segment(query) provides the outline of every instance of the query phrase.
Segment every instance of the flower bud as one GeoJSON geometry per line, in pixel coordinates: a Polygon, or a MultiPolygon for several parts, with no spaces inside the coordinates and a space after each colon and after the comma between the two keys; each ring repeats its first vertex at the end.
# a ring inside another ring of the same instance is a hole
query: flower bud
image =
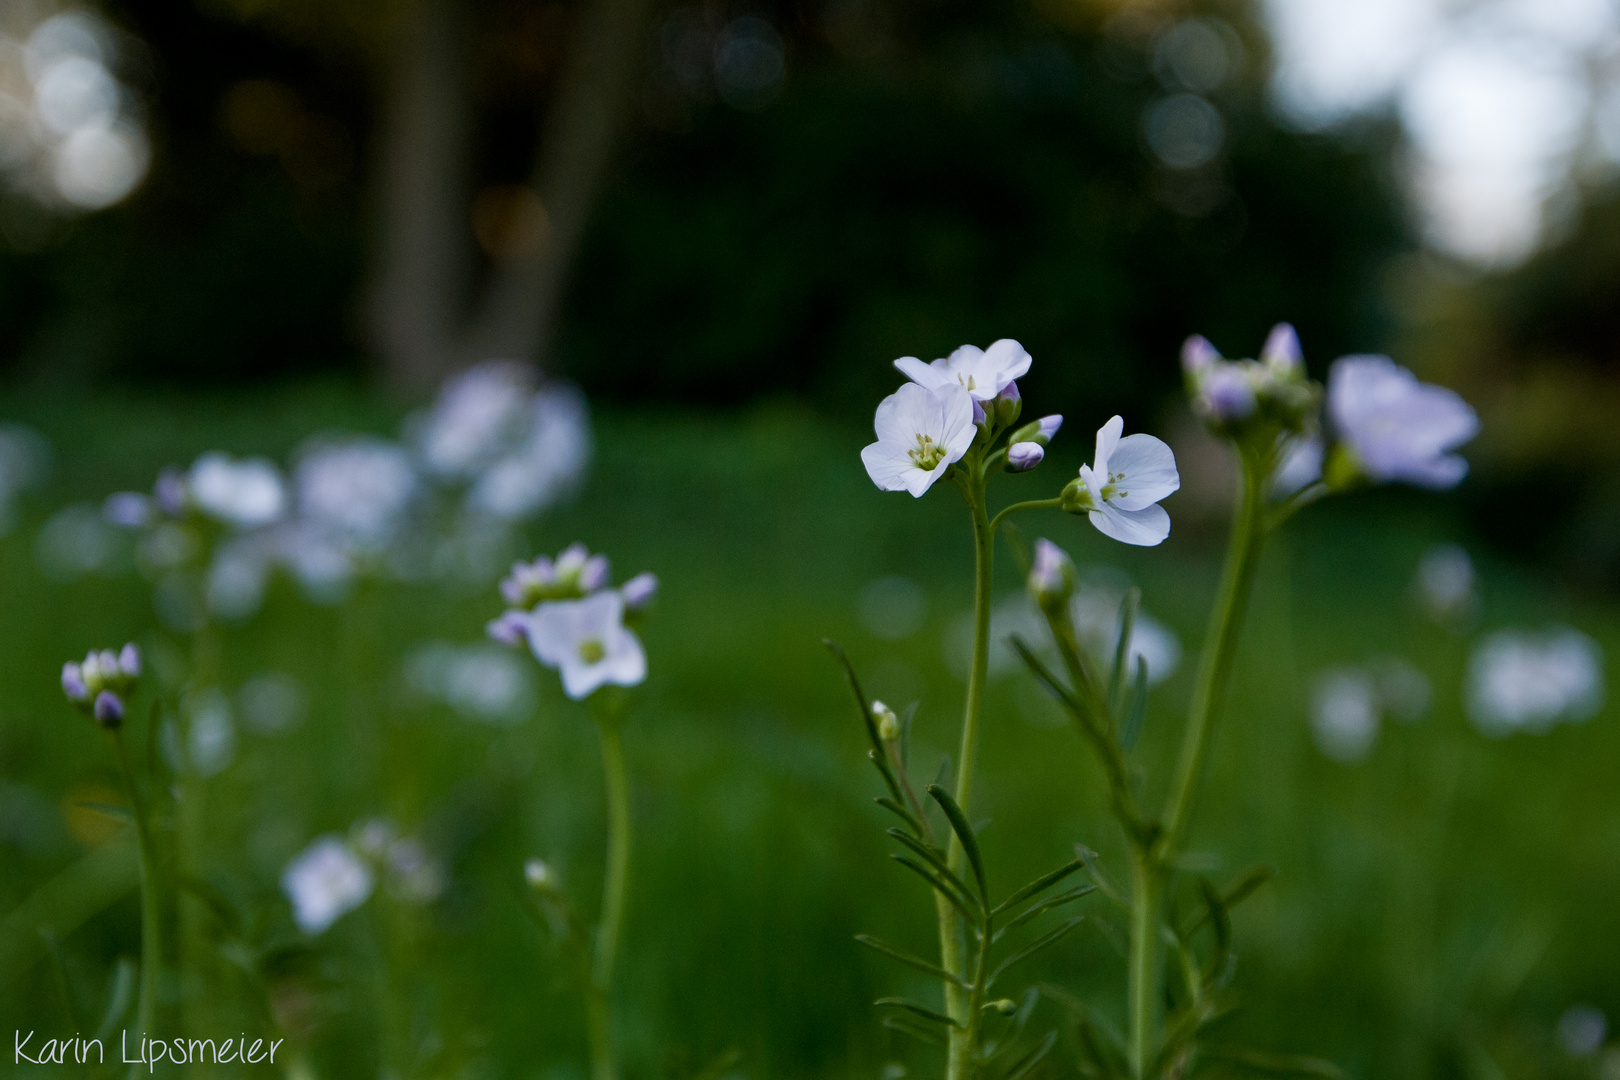
{"type": "Polygon", "coordinates": [[[1018,1003],[1010,999],[1000,999],[985,1003],[984,1009],[992,1010],[1004,1016],[1013,1016],[1019,1009],[1018,1003]]]}
{"type": "Polygon", "coordinates": [[[1031,470],[1039,464],[1044,457],[1044,450],[1041,444],[1031,441],[1013,443],[1007,450],[1007,468],[1009,472],[1021,472],[1031,470]]]}
{"type": "Polygon", "coordinates": [[[542,859],[532,858],[525,863],[524,870],[525,879],[531,887],[541,892],[551,891],[555,884],[555,877],[551,869],[542,859]]]}
{"type": "Polygon", "coordinates": [[[96,696],[92,710],[95,720],[104,728],[115,729],[122,725],[125,714],[124,703],[117,695],[110,691],[103,690],[96,696]]]}
{"type": "Polygon", "coordinates": [[[627,581],[620,590],[626,610],[632,612],[640,612],[650,605],[657,593],[659,586],[659,579],[651,572],[644,572],[627,581]]]}
{"type": "Polygon", "coordinates": [[[88,702],[90,698],[89,690],[83,675],[81,666],[77,663],[69,662],[64,664],[61,676],[61,683],[64,693],[70,702],[81,704],[88,702]]]}
{"type": "Polygon", "coordinates": [[[162,471],[156,481],[154,488],[154,499],[160,509],[170,517],[181,517],[186,513],[190,500],[184,473],[180,470],[171,467],[162,471]]]}
{"type": "Polygon", "coordinates": [[[1038,420],[1039,430],[1032,440],[1044,446],[1049,444],[1062,425],[1063,417],[1059,414],[1044,416],[1038,420]]]}
{"type": "Polygon", "coordinates": [[[985,424],[987,421],[987,414],[981,402],[975,398],[972,401],[972,414],[973,422],[976,426],[985,424]]]}
{"type": "Polygon", "coordinates": [[[898,718],[894,711],[880,701],[874,701],[871,706],[871,710],[876,723],[879,736],[884,742],[892,742],[898,739],[900,735],[900,726],[898,718]]]}
{"type": "Polygon", "coordinates": [[[1186,339],[1181,349],[1181,361],[1184,372],[1190,377],[1198,377],[1221,359],[1220,354],[1204,336],[1195,334],[1186,339]]]}
{"type": "Polygon", "coordinates": [[[607,557],[599,554],[588,558],[580,569],[577,580],[580,591],[586,594],[594,593],[607,585],[611,569],[607,557]]]}
{"type": "Polygon", "coordinates": [[[1220,424],[1236,423],[1252,415],[1257,403],[1254,389],[1245,371],[1234,364],[1220,364],[1204,372],[1194,407],[1207,419],[1220,424]]]}
{"type": "Polygon", "coordinates": [[[1035,544],[1034,559],[1027,581],[1027,587],[1032,597],[1043,610],[1059,610],[1068,602],[1074,591],[1075,569],[1071,559],[1059,546],[1042,537],[1035,544]]]}
{"type": "Polygon", "coordinates": [[[1303,364],[1302,351],[1298,336],[1293,326],[1287,323],[1279,323],[1271,331],[1261,352],[1260,360],[1272,378],[1293,381],[1303,376],[1303,364]]]}
{"type": "Polygon", "coordinates": [[[141,672],[141,658],[139,648],[133,643],[127,643],[120,652],[118,656],[118,668],[122,675],[128,679],[138,678],[141,672]]]}
{"type": "Polygon", "coordinates": [[[1021,396],[1014,380],[1002,388],[994,402],[996,424],[1000,427],[1004,428],[1016,422],[1021,412],[1021,396]]]}
{"type": "Polygon", "coordinates": [[[486,624],[486,634],[491,639],[505,645],[516,646],[523,644],[526,639],[529,623],[529,616],[527,612],[516,610],[510,610],[486,624]]]}

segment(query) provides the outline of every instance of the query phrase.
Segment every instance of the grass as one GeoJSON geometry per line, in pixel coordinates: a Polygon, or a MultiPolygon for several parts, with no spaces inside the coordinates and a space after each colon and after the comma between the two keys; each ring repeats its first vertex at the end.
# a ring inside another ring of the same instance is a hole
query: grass
{"type": "MultiPolygon", "coordinates": [[[[954,743],[961,690],[941,644],[970,598],[970,537],[955,494],[944,488],[919,501],[873,491],[855,457],[866,433],[779,406],[723,416],[614,411],[598,417],[598,460],[584,492],[531,530],[532,551],[551,551],[576,538],[612,554],[617,577],[653,569],[665,587],[644,635],[652,667],[626,728],[638,837],[620,979],[620,1020],[629,1077],[686,1076],[731,1047],[742,1077],[876,1077],[893,1060],[930,1075],[932,1054],[881,1028],[872,999],[899,992],[930,1002],[937,990],[851,941],[865,931],[928,954],[933,908],[920,885],[889,863],[859,724],[820,637],[839,639],[882,698],[919,698],[916,756],[932,762],[954,743]],[[861,586],[891,573],[912,577],[927,600],[924,625],[902,641],[878,640],[856,614],[861,586]]],[[[1486,740],[1463,717],[1462,680],[1471,638],[1428,623],[1409,599],[1415,562],[1433,542],[1457,539],[1443,499],[1393,492],[1344,498],[1301,515],[1269,553],[1192,836],[1217,879],[1265,862],[1279,875],[1237,914],[1239,1008],[1220,1037],[1234,1043],[1329,1057],[1360,1077],[1577,1076],[1590,1067],[1556,1051],[1552,1029],[1565,1007],[1584,1000],[1620,1015],[1614,898],[1620,891],[1620,802],[1611,793],[1620,740],[1611,712],[1543,734],[1486,740]],[[1306,722],[1309,683],[1319,669],[1383,655],[1405,656],[1434,682],[1434,706],[1417,724],[1388,724],[1366,762],[1340,766],[1315,751],[1306,722]]],[[[205,786],[208,880],[242,919],[241,940],[278,957],[266,984],[240,972],[221,976],[216,1015],[251,1030],[291,1027],[319,1077],[375,1075],[388,1031],[408,1030],[424,1076],[583,1077],[583,1024],[564,958],[519,904],[522,860],[537,854],[554,862],[585,913],[595,915],[604,828],[598,749],[587,716],[545,677],[534,717],[513,728],[471,723],[404,691],[403,657],[423,640],[474,641],[498,606],[492,586],[479,592],[377,583],[340,608],[315,607],[281,584],[256,620],[223,632],[223,684],[228,691],[266,669],[294,674],[310,696],[306,723],[279,738],[243,732],[234,762],[205,786]],[[379,813],[420,834],[451,869],[449,891],[428,909],[374,901],[304,947],[277,886],[282,867],[313,837],[379,813]]],[[[130,638],[183,667],[185,643],[165,638],[138,575],[48,581],[35,560],[37,526],[56,506],[148,484],[158,468],[213,447],[281,456],[320,429],[393,430],[389,407],[335,388],[303,386],[241,399],[0,399],[0,417],[36,425],[59,451],[54,481],[0,545],[0,909],[7,913],[84,850],[96,827],[75,805],[116,779],[105,741],[62,701],[55,679],[62,660],[130,638]]],[[[978,789],[992,889],[1003,892],[1088,844],[1124,879],[1099,777],[1027,677],[1014,673],[991,684],[978,789]]],[[[1174,629],[1189,652],[1180,672],[1155,691],[1140,754],[1149,778],[1166,774],[1218,565],[1218,527],[1168,502],[1178,530],[1162,550],[1126,550],[1058,513],[1027,523],[1089,563],[1112,564],[1144,587],[1146,609],[1174,629]]],[[[138,910],[129,896],[63,939],[58,953],[0,985],[0,1027],[70,1033],[99,1018],[114,961],[137,951],[138,910]]],[[[1480,554],[1481,628],[1568,621],[1620,653],[1620,614],[1608,598],[1564,595],[1552,576],[1480,554]]],[[[1094,926],[1027,967],[1026,976],[1076,989],[1118,1020],[1124,962],[1094,926]]],[[[1006,486],[1035,494],[1079,462],[1061,444],[1049,463],[1006,486]]],[[[1096,895],[1083,910],[1095,923],[1123,923],[1096,895]]],[[[1001,592],[1018,588],[1005,547],[998,554],[1001,592]]]]}

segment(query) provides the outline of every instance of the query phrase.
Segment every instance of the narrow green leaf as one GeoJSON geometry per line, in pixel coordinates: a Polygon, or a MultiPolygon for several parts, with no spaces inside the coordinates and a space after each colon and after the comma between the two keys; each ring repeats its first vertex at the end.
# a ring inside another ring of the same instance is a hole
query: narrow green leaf
{"type": "MultiPolygon", "coordinates": [[[[955,872],[950,869],[943,854],[933,847],[913,837],[907,836],[898,830],[892,828],[887,832],[922,858],[950,885],[958,891],[962,899],[977,906],[977,902],[966,885],[955,872]]],[[[983,921],[981,917],[974,922],[983,921]]]]}
{"type": "Polygon", "coordinates": [[[1134,632],[1134,625],[1141,598],[1141,590],[1134,586],[1127,590],[1120,607],[1120,625],[1108,687],[1108,701],[1110,714],[1116,723],[1122,722],[1124,696],[1131,642],[1134,632]]]}
{"type": "Polygon", "coordinates": [[[1275,868],[1263,865],[1251,868],[1223,892],[1222,901],[1225,907],[1230,910],[1246,899],[1275,876],[1276,872],[1275,868]]]}
{"type": "Polygon", "coordinates": [[[1022,536],[1021,529],[1009,518],[1004,520],[1000,530],[1013,556],[1020,578],[1027,578],[1032,568],[1032,559],[1029,549],[1022,536]]]}
{"type": "Polygon", "coordinates": [[[899,717],[900,725],[900,735],[898,748],[900,769],[909,776],[909,766],[911,735],[918,706],[918,702],[914,701],[907,705],[899,717]]]}
{"type": "Polygon", "coordinates": [[[1002,961],[986,981],[986,988],[992,987],[1000,976],[1016,964],[1058,941],[1069,933],[1084,920],[1084,916],[1074,916],[1060,924],[1049,932],[1002,961]]]}
{"type": "Polygon", "coordinates": [[[982,904],[986,909],[990,908],[986,879],[978,844],[972,829],[961,809],[950,795],[940,785],[929,785],[928,793],[940,806],[962,845],[974,874],[982,904]]]}
{"type": "Polygon", "coordinates": [[[1044,1038],[1005,1073],[1002,1080],[1021,1080],[1031,1072],[1046,1056],[1055,1044],[1057,1037],[1057,1031],[1049,1031],[1044,1038]]]}
{"type": "Polygon", "coordinates": [[[1016,891],[993,910],[992,914],[998,915],[1010,909],[1070,876],[1077,871],[1085,867],[1085,860],[1078,857],[1070,862],[1034,880],[1016,891]]]}
{"type": "Polygon", "coordinates": [[[1275,1054],[1246,1048],[1204,1043],[1199,1049],[1202,1056],[1239,1066],[1264,1075],[1321,1077],[1325,1080],[1342,1080],[1346,1073],[1330,1061],[1306,1056],[1275,1054]]]}
{"type": "Polygon", "coordinates": [[[922,865],[904,855],[891,854],[891,858],[920,876],[956,907],[969,924],[982,931],[982,915],[973,910],[965,898],[922,865]]]}
{"type": "Polygon", "coordinates": [[[879,998],[873,1003],[877,1006],[899,1008],[930,1021],[961,1030],[962,1025],[952,1018],[946,1015],[913,1002],[904,999],[892,997],[879,998]]]}
{"type": "Polygon", "coordinates": [[[1207,878],[1201,876],[1197,879],[1200,893],[1204,902],[1208,918],[1213,927],[1217,956],[1222,957],[1230,950],[1230,921],[1226,907],[1217,889],[1207,878]]]}
{"type": "Polygon", "coordinates": [[[133,1004],[138,972],[136,963],[128,957],[118,959],[112,978],[106,1012],[93,1038],[108,1040],[121,1023],[133,1004]]]}
{"type": "Polygon", "coordinates": [[[929,962],[913,956],[886,942],[871,935],[860,934],[855,936],[855,940],[895,960],[922,972],[949,982],[963,989],[971,989],[970,984],[954,974],[929,962]]]}
{"type": "Polygon", "coordinates": [[[1084,864],[1087,874],[1105,895],[1124,910],[1131,911],[1131,904],[1121,891],[1116,887],[1101,870],[1096,852],[1081,844],[1075,844],[1076,855],[1084,864]]]}
{"type": "Polygon", "coordinates": [[[1136,679],[1129,709],[1120,732],[1120,746],[1127,753],[1133,750],[1144,724],[1148,693],[1147,666],[1145,657],[1138,656],[1136,679]]]}
{"type": "Polygon", "coordinates": [[[1052,1001],[1065,1011],[1073,1024],[1079,1048],[1096,1074],[1108,1080],[1131,1080],[1131,1072],[1126,1057],[1123,1039],[1117,1031],[1089,1005],[1066,989],[1047,983],[1041,983],[1036,985],[1041,995],[1052,1001]]]}
{"type": "Polygon", "coordinates": [[[1002,937],[1044,914],[1050,911],[1078,900],[1096,890],[1096,886],[1084,886],[1058,895],[1030,907],[996,930],[993,935],[992,942],[999,941],[1002,937]]]}
{"type": "Polygon", "coordinates": [[[914,835],[922,835],[923,831],[922,825],[910,811],[894,799],[889,797],[876,797],[874,802],[899,817],[912,831],[914,835]]]}

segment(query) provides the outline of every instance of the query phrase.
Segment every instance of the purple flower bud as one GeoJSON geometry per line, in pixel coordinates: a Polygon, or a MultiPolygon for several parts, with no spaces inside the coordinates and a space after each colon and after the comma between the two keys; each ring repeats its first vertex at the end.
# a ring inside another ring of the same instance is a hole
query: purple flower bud
{"type": "Polygon", "coordinates": [[[1198,408],[1208,417],[1222,424],[1243,420],[1254,412],[1256,405],[1254,389],[1246,373],[1235,365],[1221,364],[1206,371],[1200,388],[1198,408]]]}
{"type": "Polygon", "coordinates": [[[1034,440],[1046,446],[1056,434],[1062,425],[1063,419],[1061,415],[1056,414],[1039,418],[1039,431],[1034,440]]]}
{"type": "Polygon", "coordinates": [[[1071,559],[1061,548],[1044,537],[1036,541],[1032,567],[1026,583],[1030,593],[1043,608],[1066,603],[1072,593],[1075,573],[1071,559]]]}
{"type": "Polygon", "coordinates": [[[124,702],[117,695],[110,691],[103,690],[96,696],[92,710],[95,720],[104,728],[116,728],[122,724],[125,714],[124,702]]]}
{"type": "Polygon", "coordinates": [[[620,592],[627,610],[633,612],[641,611],[654,599],[659,587],[659,579],[651,572],[644,572],[627,581],[621,588],[620,592]]]}
{"type": "Polygon", "coordinates": [[[97,665],[102,678],[115,680],[119,678],[121,674],[119,655],[110,649],[103,649],[97,655],[97,665]]]}
{"type": "Polygon", "coordinates": [[[510,610],[486,624],[486,635],[499,643],[511,646],[519,646],[525,641],[529,624],[529,615],[526,611],[510,610]]]}
{"type": "Polygon", "coordinates": [[[1181,349],[1181,362],[1184,371],[1191,375],[1196,375],[1204,371],[1221,359],[1220,354],[1206,338],[1195,334],[1186,339],[1181,349]]]}
{"type": "Polygon", "coordinates": [[[976,399],[972,399],[972,410],[973,424],[980,425],[985,423],[987,417],[986,412],[981,402],[976,399]]]}
{"type": "Polygon", "coordinates": [[[995,417],[998,425],[1005,427],[1015,423],[1020,415],[1022,406],[1020,393],[1015,381],[1009,381],[1001,390],[994,402],[995,417]]]}
{"type": "Polygon", "coordinates": [[[607,585],[610,574],[610,567],[608,557],[599,554],[588,558],[580,570],[578,581],[580,590],[587,594],[594,593],[607,585]]]}
{"type": "Polygon", "coordinates": [[[172,517],[182,516],[186,511],[189,501],[186,481],[183,471],[171,467],[162,471],[157,479],[154,489],[154,499],[160,509],[166,514],[172,517]]]}
{"type": "Polygon", "coordinates": [[[119,492],[108,496],[103,504],[102,511],[104,519],[116,526],[131,529],[142,528],[150,522],[153,515],[153,501],[146,496],[135,492],[119,492]]]}
{"type": "Polygon", "coordinates": [[[1303,365],[1302,352],[1298,336],[1293,326],[1287,323],[1279,323],[1270,332],[1260,355],[1261,362],[1276,376],[1290,378],[1299,372],[1303,365]]]}
{"type": "Polygon", "coordinates": [[[1007,450],[1007,468],[1009,472],[1021,472],[1030,470],[1037,466],[1044,457],[1044,448],[1037,442],[1027,441],[1013,444],[1007,450]]]}
{"type": "Polygon", "coordinates": [[[88,687],[84,679],[81,667],[78,663],[69,662],[64,664],[61,676],[61,683],[64,693],[70,702],[83,703],[89,699],[88,687]]]}
{"type": "Polygon", "coordinates": [[[138,647],[133,643],[127,643],[120,652],[118,658],[118,670],[127,678],[131,679],[138,678],[141,672],[141,656],[138,647]]]}

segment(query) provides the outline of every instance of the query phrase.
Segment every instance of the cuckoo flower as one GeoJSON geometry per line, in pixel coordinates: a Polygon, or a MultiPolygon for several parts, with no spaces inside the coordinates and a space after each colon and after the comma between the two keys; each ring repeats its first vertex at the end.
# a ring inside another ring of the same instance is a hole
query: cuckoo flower
{"type": "Polygon", "coordinates": [[[624,625],[624,600],[617,591],[601,591],[583,599],[543,603],[532,615],[528,631],[529,643],[538,660],[558,670],[567,696],[578,701],[608,683],[633,687],[646,679],[646,657],[638,637],[624,625]]]}
{"type": "Polygon", "coordinates": [[[1383,356],[1359,355],[1338,359],[1330,370],[1327,407],[1332,424],[1358,470],[1374,482],[1400,481],[1439,490],[1455,486],[1468,473],[1467,461],[1451,451],[1475,436],[1480,426],[1474,410],[1453,390],[1419,382],[1411,372],[1383,356]]]}
{"type": "Polygon", "coordinates": [[[1156,546],[1170,534],[1170,516],[1156,503],[1179,489],[1179,476],[1171,449],[1158,438],[1141,433],[1122,438],[1123,419],[1116,415],[1098,431],[1093,464],[1081,466],[1079,480],[1071,481],[1063,493],[1063,508],[1072,512],[1087,512],[1093,525],[1105,535],[1125,543],[1141,546],[1156,546]]]}
{"type": "Polygon", "coordinates": [[[281,880],[282,890],[292,903],[296,924],[306,933],[319,935],[343,915],[360,906],[372,893],[376,881],[372,870],[342,838],[330,835],[316,840],[286,867],[281,880]]]}
{"type": "Polygon", "coordinates": [[[870,477],[882,491],[904,490],[920,498],[949,466],[961,458],[975,439],[972,398],[967,390],[949,383],[934,391],[915,383],[902,386],[878,405],[874,424],[878,441],[864,448],[861,455],[870,477]]]}
{"type": "Polygon", "coordinates": [[[987,402],[998,397],[1008,385],[1028,372],[1032,362],[1030,356],[1016,340],[1002,338],[983,350],[971,345],[961,346],[945,358],[926,364],[916,357],[903,357],[894,362],[896,368],[919,385],[932,391],[951,386],[961,386],[977,401],[987,402]]]}
{"type": "Polygon", "coordinates": [[[283,516],[287,501],[286,490],[280,473],[273,464],[262,458],[234,460],[224,453],[210,452],[199,457],[190,470],[187,487],[191,502],[204,514],[226,524],[242,528],[253,528],[273,523],[283,516]]]}

